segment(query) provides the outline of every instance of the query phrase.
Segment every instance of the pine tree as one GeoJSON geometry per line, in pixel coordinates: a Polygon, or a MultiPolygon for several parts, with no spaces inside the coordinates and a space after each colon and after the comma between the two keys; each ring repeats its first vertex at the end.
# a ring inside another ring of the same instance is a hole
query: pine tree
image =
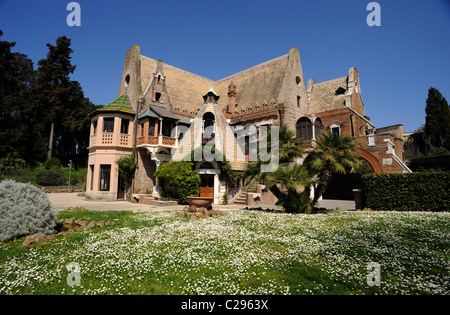
{"type": "Polygon", "coordinates": [[[438,90],[432,87],[428,91],[428,98],[426,102],[426,121],[424,130],[427,140],[428,151],[434,148],[439,148],[443,147],[450,150],[450,109],[446,100],[438,90]]]}
{"type": "Polygon", "coordinates": [[[56,40],[56,46],[46,44],[49,49],[46,59],[43,59],[38,62],[37,78],[33,84],[33,95],[35,106],[41,110],[45,124],[45,128],[49,136],[48,159],[54,152],[60,160],[64,161],[73,160],[76,165],[85,164],[86,149],[88,145],[89,127],[89,123],[88,113],[94,110],[94,105],[85,97],[79,82],[71,80],[70,76],[75,71],[76,66],[71,64],[71,55],[73,51],[70,47],[72,41],[63,35],[56,40]]]}

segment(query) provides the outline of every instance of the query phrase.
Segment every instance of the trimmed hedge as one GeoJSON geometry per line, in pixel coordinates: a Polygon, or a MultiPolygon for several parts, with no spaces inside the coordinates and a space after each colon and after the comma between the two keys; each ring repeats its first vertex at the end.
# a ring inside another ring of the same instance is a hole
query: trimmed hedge
{"type": "Polygon", "coordinates": [[[375,210],[419,211],[446,211],[450,210],[450,172],[438,172],[434,173],[421,173],[399,174],[368,174],[363,176],[364,198],[366,206],[375,210]]]}

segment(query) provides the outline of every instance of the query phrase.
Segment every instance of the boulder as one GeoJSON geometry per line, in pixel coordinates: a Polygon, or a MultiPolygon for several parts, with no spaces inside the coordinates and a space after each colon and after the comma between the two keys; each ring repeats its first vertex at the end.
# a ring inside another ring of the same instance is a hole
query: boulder
{"type": "Polygon", "coordinates": [[[197,212],[195,216],[200,219],[205,218],[206,217],[204,213],[202,212],[197,212]]]}
{"type": "Polygon", "coordinates": [[[51,235],[38,234],[34,234],[26,237],[22,245],[22,247],[27,247],[31,246],[35,244],[39,244],[44,242],[51,241],[55,240],[55,235],[51,234],[51,235]]]}
{"type": "Polygon", "coordinates": [[[188,208],[187,212],[196,212],[197,211],[197,207],[193,205],[190,205],[188,208]]]}

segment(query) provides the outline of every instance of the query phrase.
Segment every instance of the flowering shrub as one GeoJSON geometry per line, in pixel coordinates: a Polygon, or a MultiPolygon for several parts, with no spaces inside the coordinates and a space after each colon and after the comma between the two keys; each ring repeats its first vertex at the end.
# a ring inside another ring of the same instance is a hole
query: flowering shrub
{"type": "Polygon", "coordinates": [[[56,221],[57,217],[46,195],[36,187],[30,184],[19,183],[12,180],[5,180],[0,183],[0,242],[4,242],[27,235],[38,233],[47,234],[55,233],[56,221]]]}

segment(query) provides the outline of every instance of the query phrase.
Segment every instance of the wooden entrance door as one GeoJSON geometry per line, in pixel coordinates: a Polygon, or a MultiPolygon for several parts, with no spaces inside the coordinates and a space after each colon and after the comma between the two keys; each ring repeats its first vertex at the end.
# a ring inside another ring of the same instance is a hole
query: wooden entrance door
{"type": "Polygon", "coordinates": [[[125,199],[125,186],[123,181],[120,175],[119,174],[118,181],[118,186],[117,199],[125,199]]]}
{"type": "Polygon", "coordinates": [[[213,198],[214,196],[214,175],[201,175],[201,182],[200,193],[200,197],[213,198]]]}

